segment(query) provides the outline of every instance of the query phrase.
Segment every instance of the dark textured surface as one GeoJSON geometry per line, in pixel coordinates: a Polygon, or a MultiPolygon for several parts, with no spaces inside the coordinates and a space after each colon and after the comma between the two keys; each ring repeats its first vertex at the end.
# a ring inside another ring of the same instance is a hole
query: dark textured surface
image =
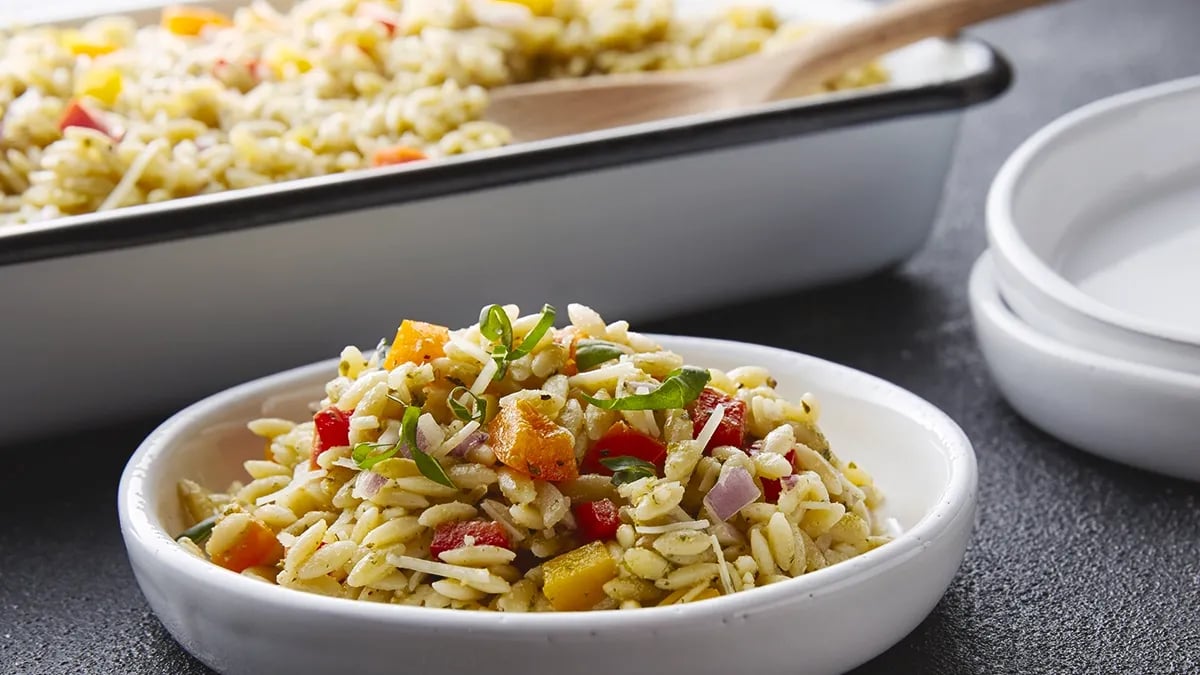
{"type": "MultiPolygon", "coordinates": [[[[1110,464],[1065,447],[1015,418],[989,382],[966,317],[965,283],[969,266],[984,246],[981,212],[986,188],[1003,159],[1024,137],[1062,112],[1096,98],[1145,84],[1200,72],[1200,3],[1196,0],[1079,0],[995,25],[979,32],[1009,52],[1019,77],[1008,97],[968,115],[935,238],[922,254],[893,274],[821,291],[788,295],[671,320],[646,328],[768,343],[828,357],[885,377],[927,398],[957,419],[976,445],[981,475],[978,526],[960,573],[942,602],[915,632],[860,672],[985,673],[1051,672],[1114,673],[1200,672],[1200,488],[1110,464]]],[[[7,450],[0,484],[0,646],[0,673],[204,674],[206,670],[177,647],[149,611],[132,579],[117,528],[114,490],[126,455],[155,422],[137,426],[7,450]]]]}

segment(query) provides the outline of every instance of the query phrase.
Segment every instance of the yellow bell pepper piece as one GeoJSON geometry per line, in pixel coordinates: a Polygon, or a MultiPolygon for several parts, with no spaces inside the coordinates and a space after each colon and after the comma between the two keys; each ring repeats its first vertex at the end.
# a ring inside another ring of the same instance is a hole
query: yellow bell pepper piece
{"type": "Polygon", "coordinates": [[[589,609],[606,597],[602,587],[617,575],[617,565],[604,543],[596,541],[563,554],[543,564],[544,579],[543,592],[556,611],[580,611],[589,609]]]}
{"type": "Polygon", "coordinates": [[[490,443],[497,459],[504,464],[538,479],[555,482],[579,478],[574,449],[574,438],[570,432],[540,412],[527,400],[519,400],[512,403],[502,403],[498,413],[489,424],[490,443]]]}
{"type": "Polygon", "coordinates": [[[113,105],[122,90],[122,76],[119,70],[109,67],[95,67],[84,73],[76,83],[76,93],[80,96],[88,96],[108,106],[113,105]]]}
{"type": "Polygon", "coordinates": [[[171,33],[183,36],[199,36],[206,28],[213,27],[219,28],[233,26],[231,19],[220,12],[202,7],[192,6],[171,6],[162,9],[162,26],[171,33]]]}
{"type": "Polygon", "coordinates": [[[533,14],[540,16],[548,16],[552,14],[555,6],[555,0],[498,0],[504,2],[509,2],[527,7],[533,14]]]}
{"type": "Polygon", "coordinates": [[[118,45],[104,40],[87,36],[77,30],[67,30],[60,36],[60,44],[67,50],[76,55],[84,55],[94,57],[110,53],[118,49],[118,45]]]}
{"type": "Polygon", "coordinates": [[[403,363],[423,364],[445,355],[444,346],[449,340],[449,328],[434,324],[406,319],[402,321],[386,357],[385,368],[391,370],[403,363]]]}
{"type": "Polygon", "coordinates": [[[658,606],[667,606],[675,604],[679,602],[689,589],[685,588],[681,588],[674,591],[661,601],[659,602],[658,606]]]}

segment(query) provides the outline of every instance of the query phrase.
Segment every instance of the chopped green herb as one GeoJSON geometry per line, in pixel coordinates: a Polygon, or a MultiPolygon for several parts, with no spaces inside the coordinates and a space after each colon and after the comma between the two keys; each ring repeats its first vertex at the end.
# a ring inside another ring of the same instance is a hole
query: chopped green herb
{"type": "Polygon", "coordinates": [[[416,464],[418,469],[426,478],[451,488],[456,487],[438,461],[420,449],[417,443],[417,423],[421,414],[420,409],[413,405],[406,409],[402,422],[401,435],[402,440],[409,448],[412,458],[416,464]]]}
{"type": "Polygon", "coordinates": [[[540,319],[533,329],[526,335],[521,344],[510,352],[508,360],[515,360],[531,353],[537,345],[554,325],[556,314],[555,307],[545,303],[542,310],[540,319]]]}
{"type": "Polygon", "coordinates": [[[197,523],[180,534],[175,540],[178,540],[186,537],[198,545],[202,545],[210,536],[217,521],[217,516],[212,516],[197,523]]]}
{"type": "Polygon", "coordinates": [[[509,351],[505,345],[497,344],[492,349],[491,355],[498,367],[496,372],[493,377],[493,381],[498,381],[504,378],[507,371],[509,351]]]}
{"type": "Polygon", "coordinates": [[[394,456],[399,450],[399,444],[361,442],[355,445],[352,450],[352,460],[363,470],[368,470],[379,463],[394,456]]]}
{"type": "Polygon", "coordinates": [[[612,479],[614,485],[620,485],[656,475],[654,465],[646,460],[630,456],[603,457],[599,460],[602,465],[614,472],[612,479]]]}
{"type": "Polygon", "coordinates": [[[507,348],[511,348],[512,342],[512,330],[511,323],[507,314],[501,305],[495,304],[486,307],[482,310],[479,321],[480,331],[484,337],[494,342],[498,342],[507,348]]]}
{"type": "Polygon", "coordinates": [[[352,458],[361,470],[369,470],[377,464],[396,455],[402,446],[406,446],[419,471],[428,479],[450,487],[455,487],[437,460],[421,450],[417,444],[417,423],[421,415],[420,407],[407,405],[402,419],[401,440],[395,444],[363,442],[355,445],[352,451],[352,458]]]}
{"type": "Polygon", "coordinates": [[[513,336],[511,323],[507,314],[501,306],[493,304],[485,307],[481,313],[479,323],[481,335],[494,343],[491,354],[498,367],[492,380],[499,381],[505,377],[510,362],[529,354],[553,326],[557,311],[550,305],[544,305],[540,319],[533,329],[526,335],[519,346],[513,347],[513,336]]]}
{"type": "Polygon", "coordinates": [[[479,323],[480,333],[494,344],[491,354],[498,367],[492,380],[496,381],[502,380],[507,371],[508,356],[512,346],[512,329],[510,320],[503,307],[497,304],[493,304],[485,307],[481,312],[479,323]]]}
{"type": "Polygon", "coordinates": [[[447,401],[452,413],[461,421],[476,421],[482,424],[486,418],[487,408],[487,402],[463,386],[457,386],[450,392],[447,401]],[[461,402],[463,395],[469,396],[471,401],[471,408],[461,402]]]}
{"type": "Polygon", "coordinates": [[[580,372],[586,371],[605,362],[616,359],[627,353],[627,350],[616,344],[607,341],[590,339],[583,339],[578,342],[576,346],[575,358],[577,367],[580,372]]]}
{"type": "Polygon", "coordinates": [[[671,372],[663,383],[655,390],[647,393],[612,399],[600,399],[584,395],[583,398],[593,405],[608,410],[662,410],[683,408],[698,398],[700,394],[709,381],[711,376],[707,370],[688,366],[684,366],[671,372]]]}

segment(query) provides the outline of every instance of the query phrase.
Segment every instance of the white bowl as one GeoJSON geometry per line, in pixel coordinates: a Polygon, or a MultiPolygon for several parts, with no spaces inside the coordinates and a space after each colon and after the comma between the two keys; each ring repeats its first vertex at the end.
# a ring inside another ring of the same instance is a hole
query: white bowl
{"type": "Polygon", "coordinates": [[[980,346],[999,389],[1016,411],[1038,427],[1072,445],[1105,458],[1179,478],[1200,480],[1200,446],[1197,442],[1196,420],[1200,418],[1200,377],[1098,354],[1057,340],[1026,324],[1005,305],[994,275],[993,256],[985,253],[976,264],[970,280],[970,303],[980,346]]]}
{"type": "Polygon", "coordinates": [[[1013,311],[1030,325],[1052,337],[1119,358],[1200,374],[1200,304],[1194,295],[1200,287],[1200,139],[1195,127],[1200,104],[1200,76],[1129,92],[1087,105],[1057,120],[1025,142],[1005,164],[993,184],[987,206],[988,233],[1001,292],[1013,311]]]}
{"type": "Polygon", "coordinates": [[[616,612],[516,615],[371,604],[306,594],[242,577],[191,556],[171,540],[185,526],[175,492],[176,480],[190,475],[215,488],[239,475],[241,461],[261,453],[261,442],[244,430],[245,421],[261,414],[302,416],[336,365],[329,361],[253,381],[201,401],[169,419],[142,444],[126,467],[119,489],[120,520],[133,571],[153,610],[183,647],[217,671],[228,674],[313,673],[479,672],[527,675],[539,663],[562,675],[632,672],[687,673],[829,673],[847,670],[881,653],[917,626],[943,595],[962,559],[974,520],[977,464],[969,441],[950,418],[917,396],[869,375],[811,357],[762,346],[696,338],[660,337],[663,344],[696,363],[725,369],[751,363],[766,366],[780,379],[782,392],[795,398],[810,390],[822,398],[823,426],[839,453],[870,471],[887,497],[886,515],[897,519],[904,531],[896,540],[856,558],[796,579],[696,604],[616,612]]]}

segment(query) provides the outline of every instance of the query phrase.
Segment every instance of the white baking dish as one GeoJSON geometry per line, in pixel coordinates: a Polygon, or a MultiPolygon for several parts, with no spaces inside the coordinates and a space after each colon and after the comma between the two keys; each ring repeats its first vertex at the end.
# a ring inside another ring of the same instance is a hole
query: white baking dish
{"type": "MultiPolygon", "coordinates": [[[[312,179],[72,218],[0,231],[0,370],[6,378],[0,401],[8,413],[0,443],[168,409],[237,381],[326,356],[348,342],[372,344],[406,315],[453,323],[486,302],[589,303],[608,315],[639,319],[761,294],[861,276],[900,263],[921,246],[934,222],[962,108],[1001,94],[1012,77],[1005,61],[983,42],[923,42],[887,58],[894,82],[876,89],[782,102],[735,114],[697,116],[512,147],[420,166],[403,166],[312,179]]],[[[845,0],[797,4],[778,0],[779,9],[841,20],[870,9],[869,3],[845,0]]]]}

